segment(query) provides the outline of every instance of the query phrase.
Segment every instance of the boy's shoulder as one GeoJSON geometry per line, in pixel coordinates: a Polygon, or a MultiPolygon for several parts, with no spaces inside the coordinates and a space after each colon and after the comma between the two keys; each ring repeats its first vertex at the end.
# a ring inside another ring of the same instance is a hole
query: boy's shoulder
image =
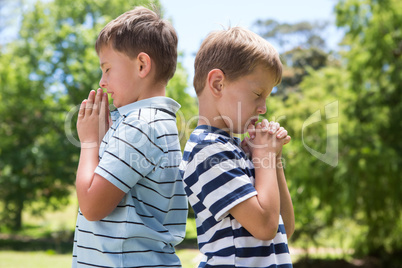
{"type": "Polygon", "coordinates": [[[231,137],[228,133],[222,130],[212,126],[206,125],[200,125],[195,128],[191,134],[189,139],[188,142],[190,142],[200,144],[216,144],[214,143],[221,144],[234,144],[232,145],[237,146],[241,143],[239,139],[235,137],[231,137]]]}
{"type": "Polygon", "coordinates": [[[154,97],[140,100],[129,104],[123,107],[118,108],[118,112],[125,117],[130,116],[138,119],[151,120],[157,117],[171,117],[175,119],[177,111],[182,107],[177,102],[170,98],[163,96],[157,96],[159,97],[154,97]]]}
{"type": "Polygon", "coordinates": [[[142,149],[144,155],[158,155],[158,157],[172,150],[179,146],[178,133],[175,114],[181,106],[169,98],[162,97],[147,99],[132,103],[122,107],[111,113],[111,116],[114,123],[111,127],[111,131],[107,137],[106,142],[113,137],[126,144],[127,146],[132,147],[137,151],[146,147],[149,149],[142,149]]]}
{"type": "Polygon", "coordinates": [[[216,128],[208,126],[198,126],[192,133],[185,147],[183,155],[183,160],[190,162],[196,157],[198,163],[200,159],[205,161],[212,158],[216,161],[218,159],[238,159],[246,157],[240,147],[240,139],[231,137],[225,132],[216,128]]]}
{"type": "Polygon", "coordinates": [[[115,111],[111,113],[112,120],[122,116],[124,124],[131,123],[139,126],[143,125],[147,128],[158,130],[164,130],[164,128],[160,128],[161,125],[169,125],[176,124],[176,114],[180,107],[178,103],[173,100],[169,98],[160,96],[141,100],[127,105],[119,108],[115,111]]]}

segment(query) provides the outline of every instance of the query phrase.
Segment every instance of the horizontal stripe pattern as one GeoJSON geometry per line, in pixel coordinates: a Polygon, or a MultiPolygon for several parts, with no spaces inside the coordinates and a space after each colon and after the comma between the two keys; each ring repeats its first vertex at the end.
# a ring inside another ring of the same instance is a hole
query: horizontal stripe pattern
{"type": "Polygon", "coordinates": [[[108,180],[126,194],[114,211],[102,220],[93,222],[87,221],[79,210],[73,249],[73,267],[181,267],[180,261],[175,252],[174,246],[181,242],[184,238],[187,215],[187,197],[184,191],[184,186],[178,169],[181,159],[181,153],[176,124],[174,115],[179,107],[177,103],[168,98],[157,97],[134,103],[112,112],[112,117],[115,121],[105,136],[102,143],[99,153],[100,162],[95,172],[108,180]]]}
{"type": "Polygon", "coordinates": [[[254,185],[254,165],[246,156],[240,147],[240,140],[229,136],[226,132],[210,126],[198,126],[191,135],[185,147],[180,169],[184,182],[186,193],[189,197],[189,201],[196,215],[197,234],[199,248],[204,257],[198,267],[280,267],[287,268],[292,267],[283,220],[281,215],[278,221],[278,231],[274,240],[264,241],[254,238],[229,212],[231,208],[257,194],[254,185]]]}

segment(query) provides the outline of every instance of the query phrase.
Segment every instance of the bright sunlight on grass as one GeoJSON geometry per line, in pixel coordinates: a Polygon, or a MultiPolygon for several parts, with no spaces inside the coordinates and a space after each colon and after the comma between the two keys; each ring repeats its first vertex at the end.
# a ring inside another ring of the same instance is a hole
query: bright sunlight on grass
{"type": "Polygon", "coordinates": [[[51,268],[58,267],[62,268],[66,267],[71,267],[71,254],[66,254],[60,255],[51,253],[41,252],[26,252],[4,251],[0,251],[0,267],[3,268],[51,268]]]}
{"type": "MultiPolygon", "coordinates": [[[[67,268],[71,267],[71,254],[55,254],[51,251],[47,252],[26,252],[4,251],[0,251],[0,268],[63,268],[67,268]]],[[[198,250],[192,249],[184,249],[182,250],[178,250],[177,253],[179,257],[182,262],[183,268],[193,268],[197,266],[198,262],[198,250]]]]}

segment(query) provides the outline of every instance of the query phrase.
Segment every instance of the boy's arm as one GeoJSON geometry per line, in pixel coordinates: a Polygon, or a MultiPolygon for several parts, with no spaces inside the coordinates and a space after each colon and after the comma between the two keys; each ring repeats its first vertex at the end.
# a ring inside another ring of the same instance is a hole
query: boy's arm
{"type": "Polygon", "coordinates": [[[288,189],[281,159],[281,154],[277,156],[276,166],[277,165],[276,169],[279,189],[280,197],[280,212],[283,219],[286,232],[288,238],[290,238],[294,232],[295,224],[294,211],[292,202],[290,194],[288,189]]]}
{"type": "Polygon", "coordinates": [[[77,124],[77,129],[81,144],[81,150],[76,179],[76,183],[77,197],[81,211],[87,220],[93,221],[102,219],[112,212],[124,196],[125,193],[101,176],[94,173],[96,168],[99,163],[98,153],[101,139],[105,134],[109,126],[108,111],[108,104],[107,95],[98,90],[96,97],[94,91],[90,92],[88,99],[83,101],[80,108],[77,124]]]}
{"type": "MultiPolygon", "coordinates": [[[[230,210],[231,215],[249,232],[256,238],[262,240],[272,240],[276,235],[278,228],[278,222],[280,209],[278,183],[276,176],[276,169],[257,164],[255,167],[255,188],[258,194],[248,199],[237,205],[230,210]]],[[[275,154],[274,156],[266,159],[266,161],[273,161],[273,165],[275,165],[275,154]]]]}
{"type": "MultiPolygon", "coordinates": [[[[280,198],[280,213],[282,217],[284,224],[286,232],[288,238],[290,238],[294,231],[295,226],[294,213],[291,197],[288,189],[284,172],[283,168],[282,157],[282,148],[276,158],[276,171],[277,175],[280,198]]],[[[291,141],[291,137],[287,135],[287,131],[282,127],[280,127],[276,134],[278,139],[283,139],[283,146],[291,141]]],[[[251,150],[248,145],[250,142],[249,138],[245,137],[245,138],[242,142],[242,147],[245,152],[248,156],[251,156],[251,150]]],[[[250,125],[248,129],[250,135],[253,140],[256,134],[254,126],[250,125]]]]}
{"type": "Polygon", "coordinates": [[[280,140],[276,140],[275,136],[268,132],[268,124],[266,120],[260,125],[257,125],[257,132],[254,141],[255,148],[251,148],[252,152],[252,158],[255,169],[255,188],[258,194],[250,198],[237,205],[230,210],[231,215],[248,231],[257,239],[266,240],[270,240],[275,237],[278,229],[280,209],[280,197],[276,166],[276,156],[277,152],[282,145],[280,140]],[[269,146],[260,146],[264,144],[269,146]]]}

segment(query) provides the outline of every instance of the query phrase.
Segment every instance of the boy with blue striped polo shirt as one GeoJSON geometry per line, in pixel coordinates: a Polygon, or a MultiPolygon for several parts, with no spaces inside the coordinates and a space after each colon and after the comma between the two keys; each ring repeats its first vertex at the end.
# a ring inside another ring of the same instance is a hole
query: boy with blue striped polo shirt
{"type": "Polygon", "coordinates": [[[169,22],[163,20],[154,12],[143,7],[138,7],[123,14],[106,25],[100,33],[96,42],[96,50],[99,57],[102,71],[100,87],[108,90],[106,94],[100,89],[90,92],[88,99],[83,101],[79,110],[77,126],[78,134],[81,144],[81,151],[76,180],[77,195],[80,208],[78,215],[73,250],[73,267],[181,267],[181,263],[175,252],[174,246],[181,242],[184,237],[187,214],[187,199],[179,172],[181,157],[175,114],[180,107],[178,103],[165,96],[165,86],[175,72],[177,57],[177,37],[175,31],[169,22]],[[109,119],[109,107],[107,93],[111,95],[116,111],[112,112],[113,124],[109,119]]]}
{"type": "Polygon", "coordinates": [[[266,114],[266,100],[273,88],[281,81],[282,65],[277,52],[268,42],[249,30],[238,27],[210,33],[203,42],[195,58],[195,68],[194,85],[199,102],[199,118],[198,125],[191,135],[185,147],[182,163],[180,167],[189,201],[196,214],[197,232],[199,249],[204,256],[199,267],[292,267],[287,240],[294,231],[294,212],[281,161],[282,146],[290,141],[287,131],[276,122],[269,122],[265,119],[258,123],[258,114],[266,114]],[[250,136],[241,142],[234,134],[242,134],[248,132],[250,136]]]}

